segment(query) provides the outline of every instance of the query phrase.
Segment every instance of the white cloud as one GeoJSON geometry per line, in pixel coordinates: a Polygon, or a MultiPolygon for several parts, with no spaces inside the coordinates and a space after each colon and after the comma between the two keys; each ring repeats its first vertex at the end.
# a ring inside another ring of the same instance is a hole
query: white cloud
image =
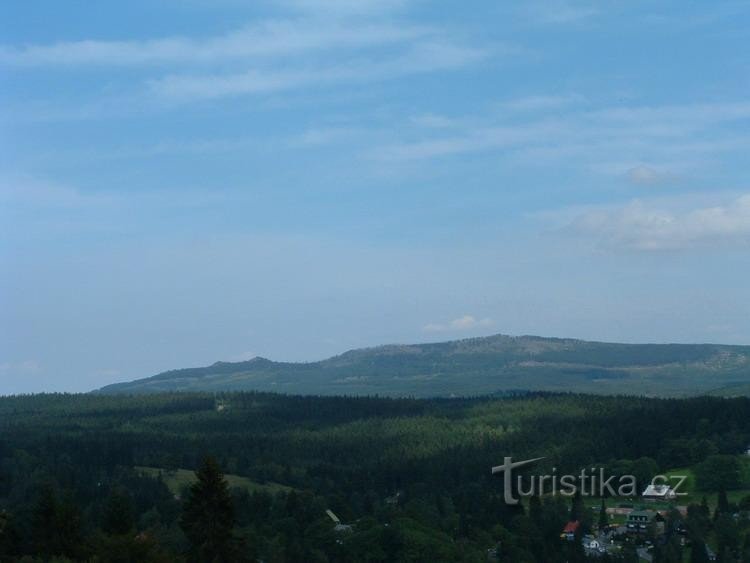
{"type": "Polygon", "coordinates": [[[599,14],[599,9],[590,3],[584,2],[571,2],[564,0],[546,0],[548,1],[533,2],[525,3],[523,9],[527,15],[536,21],[546,24],[570,24],[579,22],[590,18],[599,14]]]}
{"type": "Polygon", "coordinates": [[[31,359],[14,363],[12,362],[8,362],[0,363],[0,374],[19,375],[30,375],[39,373],[41,370],[41,364],[36,360],[31,359]]]}
{"type": "Polygon", "coordinates": [[[435,138],[407,143],[399,143],[374,149],[370,154],[377,159],[399,161],[430,159],[445,156],[483,151],[516,148],[529,145],[541,139],[548,139],[552,135],[559,135],[558,124],[554,122],[536,122],[522,125],[485,128],[476,128],[456,133],[450,137],[435,138]]]}
{"type": "Polygon", "coordinates": [[[79,207],[91,204],[97,196],[87,196],[74,188],[26,176],[18,176],[16,177],[0,177],[0,202],[8,206],[13,205],[45,205],[59,207],[79,207]]]}
{"type": "Polygon", "coordinates": [[[185,100],[198,99],[210,99],[243,94],[256,94],[274,92],[300,86],[321,77],[316,77],[314,73],[305,71],[293,72],[272,72],[253,70],[245,72],[223,75],[170,75],[149,82],[150,89],[154,94],[165,98],[185,100]]]}
{"type": "MultiPolygon", "coordinates": [[[[112,190],[85,190],[64,184],[59,184],[40,178],[28,176],[4,177],[0,176],[0,203],[3,209],[17,209],[26,208],[70,211],[87,209],[99,213],[105,210],[121,212],[125,209],[149,207],[157,204],[172,207],[198,207],[241,197],[237,194],[230,194],[229,190],[214,190],[209,193],[192,188],[182,188],[178,190],[168,188],[131,193],[125,193],[112,190]],[[179,192],[179,197],[174,196],[179,192]]],[[[66,217],[66,213],[60,213],[59,217],[66,217]]]]}
{"type": "Polygon", "coordinates": [[[452,119],[445,116],[429,113],[411,117],[410,120],[414,125],[427,128],[445,128],[450,127],[456,124],[455,120],[452,119]]]}
{"type": "Polygon", "coordinates": [[[494,323],[491,319],[487,318],[478,319],[471,315],[465,315],[446,323],[428,323],[423,328],[424,331],[431,332],[464,331],[490,326],[494,323]]]}
{"type": "Polygon", "coordinates": [[[672,179],[673,175],[666,171],[647,165],[638,165],[627,170],[626,175],[627,178],[631,183],[639,185],[651,185],[661,183],[672,179]]]}
{"type": "Polygon", "coordinates": [[[617,106],[592,109],[589,102],[574,95],[557,97],[544,95],[524,97],[502,104],[499,112],[488,111],[484,113],[454,118],[451,129],[424,128],[421,138],[393,142],[369,150],[370,155],[378,159],[399,161],[432,159],[454,155],[487,151],[512,153],[517,162],[538,166],[551,163],[580,166],[609,175],[622,175],[646,162],[654,163],[633,172],[629,179],[641,183],[660,181],[673,180],[671,169],[692,169],[718,153],[750,149],[750,136],[723,126],[728,123],[737,123],[750,118],[750,103],[734,102],[656,106],[617,106]],[[539,116],[539,110],[556,106],[557,111],[539,116]]]}
{"type": "Polygon", "coordinates": [[[255,351],[245,351],[238,354],[232,356],[227,360],[230,362],[242,362],[251,360],[259,356],[255,351]]]}
{"type": "Polygon", "coordinates": [[[570,223],[569,229],[578,234],[591,239],[600,246],[613,249],[644,251],[660,251],[732,245],[743,246],[750,244],[750,194],[746,194],[724,204],[683,210],[672,210],[638,200],[618,208],[590,210],[580,215],[570,223]]]}
{"type": "Polygon", "coordinates": [[[367,15],[392,12],[403,9],[411,3],[409,0],[285,0],[286,4],[291,7],[304,12],[309,12],[324,15],[367,15]]]}
{"type": "Polygon", "coordinates": [[[318,128],[310,128],[290,139],[289,145],[293,147],[317,147],[339,142],[345,139],[348,139],[356,135],[358,131],[352,128],[342,127],[320,127],[318,128]]]}
{"type": "Polygon", "coordinates": [[[261,57],[277,56],[336,48],[360,48],[405,42],[436,33],[425,27],[381,23],[358,23],[300,19],[296,20],[271,20],[249,25],[222,35],[200,39],[177,37],[146,40],[114,41],[85,40],[19,47],[0,46],[0,64],[23,66],[68,66],[91,65],[115,66],[152,65],[170,63],[211,64],[223,61],[255,59],[261,57]]]}
{"type": "Polygon", "coordinates": [[[608,108],[590,113],[594,120],[603,120],[614,123],[627,123],[641,126],[654,123],[661,128],[668,126],[678,126],[685,123],[691,128],[708,123],[716,123],[750,118],[750,102],[703,103],[656,106],[629,106],[608,108]]]}
{"type": "Polygon", "coordinates": [[[218,74],[173,74],[149,82],[151,92],[163,98],[186,101],[275,92],[306,86],[333,84],[343,82],[369,82],[391,79],[406,75],[454,69],[473,63],[487,56],[487,51],[439,41],[425,41],[414,45],[401,55],[389,59],[376,61],[370,60],[349,61],[344,64],[315,68],[303,68],[286,71],[264,70],[251,70],[238,73],[218,74]]]}
{"type": "MultiPolygon", "coordinates": [[[[379,3],[362,1],[351,4],[347,1],[305,0],[291,3],[306,13],[298,18],[264,20],[221,34],[205,37],[168,37],[140,40],[84,40],[42,44],[0,46],[0,65],[28,67],[81,69],[88,68],[107,69],[120,66],[138,67],[144,74],[135,85],[125,86],[116,95],[129,101],[95,111],[89,108],[83,115],[122,111],[122,107],[163,108],[175,101],[187,102],[246,95],[260,95],[324,85],[347,83],[370,83],[416,74],[459,69],[492,55],[517,53],[513,46],[499,44],[483,46],[468,45],[452,37],[449,30],[426,25],[390,21],[372,14],[385,8],[379,3]],[[342,14],[347,17],[329,17],[329,10],[342,14]]],[[[111,90],[102,99],[112,98],[116,90],[111,90]]],[[[81,112],[61,112],[73,116],[81,112]]],[[[97,99],[87,101],[89,105],[96,104],[97,99]]],[[[402,2],[385,2],[394,6],[402,2]]]]}
{"type": "Polygon", "coordinates": [[[516,111],[536,111],[550,109],[555,109],[583,102],[586,99],[577,94],[567,94],[565,95],[538,95],[528,96],[507,101],[502,103],[501,107],[516,111]]]}

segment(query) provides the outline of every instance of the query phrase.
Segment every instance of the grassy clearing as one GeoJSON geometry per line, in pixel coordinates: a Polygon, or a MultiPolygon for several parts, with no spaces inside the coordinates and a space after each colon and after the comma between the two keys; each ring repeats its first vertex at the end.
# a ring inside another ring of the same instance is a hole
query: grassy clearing
{"type": "MultiPolygon", "coordinates": [[[[173,494],[179,495],[184,488],[193,484],[197,481],[194,471],[185,469],[178,469],[174,470],[150,467],[136,466],[135,469],[141,473],[155,478],[161,475],[164,482],[173,494]]],[[[251,493],[257,491],[267,492],[273,494],[282,491],[287,492],[292,490],[292,487],[272,482],[262,483],[258,483],[246,477],[228,474],[225,477],[231,488],[243,488],[247,490],[251,493]]]]}
{"type": "MultiPolygon", "coordinates": [[[[718,502],[718,492],[705,492],[697,489],[695,476],[693,471],[688,468],[675,468],[664,473],[668,476],[673,475],[685,475],[686,479],[680,488],[680,492],[688,493],[684,496],[679,497],[677,504],[681,505],[685,505],[693,503],[700,503],[703,497],[706,497],[709,507],[714,510],[718,502]]],[[[735,490],[731,490],[727,491],[727,497],[730,503],[737,503],[742,499],[750,494],[750,488],[745,487],[735,490]]],[[[747,469],[750,465],[750,458],[742,458],[743,473],[747,473],[747,469]]],[[[747,477],[743,475],[742,482],[747,483],[748,481],[747,477]]],[[[671,481],[671,483],[676,483],[676,481],[671,481]]]]}

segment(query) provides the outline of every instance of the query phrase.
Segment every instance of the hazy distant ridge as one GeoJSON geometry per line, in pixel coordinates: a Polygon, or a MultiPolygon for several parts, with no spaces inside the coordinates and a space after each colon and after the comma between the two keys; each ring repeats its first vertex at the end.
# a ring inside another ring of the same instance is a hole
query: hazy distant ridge
{"type": "Polygon", "coordinates": [[[736,394],[738,390],[750,390],[750,347],[708,344],[620,344],[544,337],[495,335],[487,337],[437,343],[410,345],[390,345],[354,350],[319,362],[301,363],[276,362],[262,358],[236,363],[221,362],[205,367],[172,370],[144,379],[106,386],[99,391],[106,393],[135,393],[169,391],[265,390],[289,393],[412,396],[418,397],[485,394],[520,389],[679,396],[702,393],[736,394]]]}

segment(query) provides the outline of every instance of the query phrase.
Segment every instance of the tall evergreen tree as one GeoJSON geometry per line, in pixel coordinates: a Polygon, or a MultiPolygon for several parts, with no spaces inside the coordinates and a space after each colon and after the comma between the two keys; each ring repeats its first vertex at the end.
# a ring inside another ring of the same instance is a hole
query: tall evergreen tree
{"type": "Polygon", "coordinates": [[[196,472],[197,482],[190,487],[189,494],[184,506],[180,524],[191,545],[189,556],[191,560],[199,562],[209,562],[234,563],[236,559],[233,548],[233,530],[235,519],[232,501],[227,482],[223,475],[217,462],[212,458],[206,457],[196,472]]]}
{"type": "Polygon", "coordinates": [[[728,514],[730,510],[729,509],[729,503],[727,495],[726,490],[722,488],[718,493],[717,506],[714,514],[714,518],[717,519],[720,514],[728,514]]]}
{"type": "Polygon", "coordinates": [[[654,563],[682,563],[682,549],[679,541],[675,535],[673,535],[662,545],[657,544],[653,559],[654,563]]]}
{"type": "Polygon", "coordinates": [[[750,531],[745,536],[744,542],[742,550],[742,555],[741,559],[742,563],[750,563],[750,531]]]}
{"type": "Polygon", "coordinates": [[[11,560],[19,553],[20,543],[20,538],[12,517],[8,512],[0,509],[0,561],[11,560]]]}
{"type": "Polygon", "coordinates": [[[700,509],[702,513],[707,519],[710,518],[710,511],[708,503],[706,496],[703,496],[701,500],[700,509]]]}
{"type": "Polygon", "coordinates": [[[74,497],[72,492],[66,492],[57,506],[57,512],[56,516],[59,552],[64,556],[76,560],[83,559],[86,552],[83,530],[82,515],[74,497]]]}
{"type": "Polygon", "coordinates": [[[533,523],[537,526],[541,526],[543,513],[542,509],[541,502],[538,496],[534,495],[529,498],[529,515],[533,523]]]}
{"type": "Polygon", "coordinates": [[[571,503],[571,507],[569,519],[571,521],[578,521],[582,520],[584,513],[585,509],[583,499],[581,495],[580,491],[576,491],[576,492],[572,499],[571,503]]]}
{"type": "Polygon", "coordinates": [[[42,487],[36,502],[32,510],[32,533],[33,549],[34,553],[46,559],[59,554],[59,546],[57,525],[58,523],[58,500],[54,488],[48,484],[42,487]]]}
{"type": "Polygon", "coordinates": [[[119,488],[115,488],[110,494],[107,500],[104,510],[102,526],[102,530],[106,533],[112,535],[123,535],[132,531],[135,525],[133,504],[131,499],[127,492],[119,488]]]}
{"type": "Polygon", "coordinates": [[[708,555],[706,549],[706,544],[701,540],[695,539],[692,544],[690,563],[709,563],[708,555]]]}
{"type": "Polygon", "coordinates": [[[608,519],[606,511],[606,506],[605,501],[606,500],[602,499],[600,508],[598,526],[600,531],[604,529],[608,524],[608,519]]]}

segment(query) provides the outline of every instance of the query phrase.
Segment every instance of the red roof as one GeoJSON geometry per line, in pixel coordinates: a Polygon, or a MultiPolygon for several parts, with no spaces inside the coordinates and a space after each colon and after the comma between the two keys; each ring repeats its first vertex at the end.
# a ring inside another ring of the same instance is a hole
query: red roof
{"type": "Polygon", "coordinates": [[[563,533],[575,533],[577,530],[580,524],[578,521],[571,521],[573,522],[568,522],[565,526],[563,530],[563,533]]]}

